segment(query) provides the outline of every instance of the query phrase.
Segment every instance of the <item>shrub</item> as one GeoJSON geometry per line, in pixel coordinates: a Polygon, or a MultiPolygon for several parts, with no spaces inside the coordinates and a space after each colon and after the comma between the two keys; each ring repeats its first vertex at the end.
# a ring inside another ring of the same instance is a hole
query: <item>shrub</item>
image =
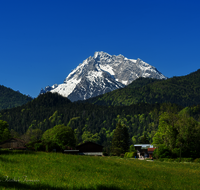
{"type": "Polygon", "coordinates": [[[160,159],[166,162],[174,162],[174,159],[172,158],[160,158],[159,161],[160,159]]]}
{"type": "Polygon", "coordinates": [[[196,163],[200,163],[200,158],[197,158],[193,161],[196,163]]]}
{"type": "Polygon", "coordinates": [[[124,157],[128,157],[127,156],[129,152],[126,152],[124,156],[124,157]]]}
{"type": "Polygon", "coordinates": [[[174,159],[170,158],[168,158],[168,162],[174,162],[174,159]]]}
{"type": "Polygon", "coordinates": [[[159,161],[164,162],[168,162],[168,158],[159,158],[159,161]]]}
{"type": "Polygon", "coordinates": [[[41,143],[35,143],[34,146],[35,150],[38,151],[44,151],[45,149],[45,145],[44,145],[41,143]]]}
{"type": "Polygon", "coordinates": [[[171,153],[169,149],[164,145],[160,145],[159,147],[154,150],[153,155],[154,158],[170,158],[171,157],[171,153]]]}
{"type": "Polygon", "coordinates": [[[50,151],[49,150],[49,148],[47,144],[46,146],[46,152],[50,151]]]}
{"type": "Polygon", "coordinates": [[[174,162],[180,162],[180,158],[176,158],[175,157],[174,162]]]}
{"type": "Polygon", "coordinates": [[[159,161],[163,162],[164,160],[164,158],[159,158],[159,161]]]}
{"type": "Polygon", "coordinates": [[[121,148],[115,147],[113,148],[112,149],[112,155],[115,156],[121,156],[119,155],[123,152],[121,148]]]}
{"type": "Polygon", "coordinates": [[[193,162],[194,159],[192,158],[181,158],[181,162],[193,162]]]}
{"type": "Polygon", "coordinates": [[[117,156],[117,154],[115,153],[110,153],[110,156],[117,156]]]}
{"type": "Polygon", "coordinates": [[[134,145],[131,145],[129,149],[130,152],[134,152],[135,150],[135,149],[134,145]]]}
{"type": "Polygon", "coordinates": [[[129,154],[129,158],[134,158],[135,157],[135,153],[134,152],[130,152],[129,154]]]}
{"type": "Polygon", "coordinates": [[[137,152],[126,152],[124,156],[124,157],[129,158],[134,158],[137,154],[137,152]]]}
{"type": "Polygon", "coordinates": [[[104,156],[108,156],[108,153],[107,152],[103,152],[103,153],[104,156]]]}

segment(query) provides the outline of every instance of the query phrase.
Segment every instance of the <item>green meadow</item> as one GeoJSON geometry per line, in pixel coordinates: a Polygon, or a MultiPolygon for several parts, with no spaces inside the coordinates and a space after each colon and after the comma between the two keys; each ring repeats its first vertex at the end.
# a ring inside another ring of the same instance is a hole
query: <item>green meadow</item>
{"type": "Polygon", "coordinates": [[[0,189],[17,189],[24,190],[22,189],[53,190],[53,189],[60,190],[68,189],[81,190],[89,190],[98,189],[107,190],[114,189],[119,190],[130,189],[132,190],[137,189],[179,189],[184,190],[195,189],[195,190],[200,188],[200,164],[196,163],[185,163],[149,161],[144,161],[133,159],[114,157],[81,156],[77,155],[70,155],[59,153],[31,152],[15,151],[1,151],[0,160],[0,189]]]}

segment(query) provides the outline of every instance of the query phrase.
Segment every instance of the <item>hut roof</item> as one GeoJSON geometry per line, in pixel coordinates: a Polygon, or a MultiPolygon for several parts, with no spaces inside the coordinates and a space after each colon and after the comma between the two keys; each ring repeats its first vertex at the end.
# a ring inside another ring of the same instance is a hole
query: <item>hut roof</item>
{"type": "Polygon", "coordinates": [[[0,144],[3,144],[13,139],[14,140],[19,141],[23,143],[25,143],[23,140],[15,138],[11,138],[9,139],[8,139],[4,141],[0,142],[0,144]]]}
{"type": "Polygon", "coordinates": [[[86,142],[81,144],[77,146],[76,147],[76,148],[80,147],[84,145],[91,144],[93,144],[97,146],[103,147],[103,146],[93,142],[89,141],[90,142],[86,142]]]}
{"type": "Polygon", "coordinates": [[[152,152],[157,148],[148,148],[148,152],[152,152]]]}

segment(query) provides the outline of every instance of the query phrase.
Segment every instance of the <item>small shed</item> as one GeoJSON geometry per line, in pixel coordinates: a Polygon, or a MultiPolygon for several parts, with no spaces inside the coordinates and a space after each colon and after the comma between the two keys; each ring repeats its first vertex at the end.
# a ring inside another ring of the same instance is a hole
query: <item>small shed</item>
{"type": "Polygon", "coordinates": [[[82,155],[97,155],[102,156],[103,154],[103,146],[93,142],[86,142],[78,146],[76,146],[76,149],[79,150],[79,154],[82,155]]]}
{"type": "Polygon", "coordinates": [[[153,156],[153,153],[156,148],[148,148],[148,153],[150,158],[154,157],[153,156]]]}
{"type": "Polygon", "coordinates": [[[8,139],[0,143],[0,148],[4,148],[17,149],[26,149],[25,144],[25,142],[23,140],[15,138],[11,138],[9,139],[8,139]]]}

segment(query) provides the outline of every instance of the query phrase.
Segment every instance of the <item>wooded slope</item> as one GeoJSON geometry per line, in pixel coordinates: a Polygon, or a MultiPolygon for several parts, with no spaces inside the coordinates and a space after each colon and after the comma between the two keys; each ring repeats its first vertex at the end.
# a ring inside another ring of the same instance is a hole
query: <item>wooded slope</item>
{"type": "Polygon", "coordinates": [[[166,80],[160,80],[145,78],[140,78],[134,81],[129,85],[127,87],[110,92],[103,95],[86,100],[85,102],[101,105],[115,105],[115,106],[136,104],[141,102],[153,104],[156,103],[164,103],[168,102],[177,104],[183,106],[190,106],[200,104],[200,69],[195,72],[185,76],[177,77],[170,78],[166,80]]]}
{"type": "Polygon", "coordinates": [[[0,110],[5,109],[11,108],[23,105],[32,100],[33,99],[29,97],[25,95],[24,95],[19,92],[13,90],[4,86],[0,85],[0,110]]]}

